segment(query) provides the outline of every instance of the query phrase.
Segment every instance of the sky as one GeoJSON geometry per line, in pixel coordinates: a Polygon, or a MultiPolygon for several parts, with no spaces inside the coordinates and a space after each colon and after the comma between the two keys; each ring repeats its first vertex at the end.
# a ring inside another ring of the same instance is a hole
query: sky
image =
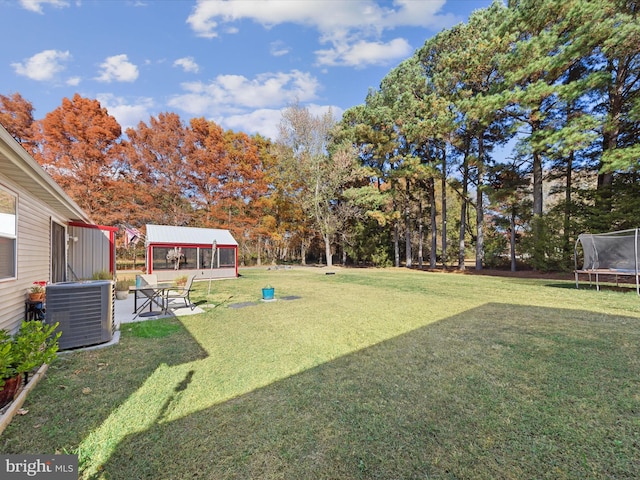
{"type": "Polygon", "coordinates": [[[282,110],[296,102],[318,115],[330,108],[337,120],[346,109],[364,102],[369,89],[376,88],[387,73],[438,32],[467,20],[472,11],[490,6],[491,0],[164,0],[0,0],[0,16],[3,20],[3,46],[0,50],[0,94],[7,96],[17,92],[34,105],[34,117],[39,120],[75,94],[97,100],[126,130],[165,112],[176,112],[185,123],[198,116],[215,122],[224,128],[276,139],[282,110]]]}

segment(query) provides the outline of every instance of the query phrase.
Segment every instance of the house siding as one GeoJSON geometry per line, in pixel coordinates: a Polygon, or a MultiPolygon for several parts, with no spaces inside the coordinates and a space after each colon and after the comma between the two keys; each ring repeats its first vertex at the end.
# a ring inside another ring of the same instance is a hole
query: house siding
{"type": "Polygon", "coordinates": [[[17,329],[24,317],[26,294],[34,281],[45,280],[50,281],[51,231],[50,225],[52,217],[64,225],[64,219],[56,218],[54,212],[6,177],[0,174],[0,184],[17,195],[17,278],[0,281],[0,298],[2,298],[2,311],[0,315],[0,328],[13,332],[17,329]],[[16,290],[23,291],[25,295],[15,295],[16,290]]]}
{"type": "MultiPolygon", "coordinates": [[[[17,197],[16,210],[17,223],[16,236],[16,278],[0,279],[0,329],[4,329],[12,333],[18,329],[24,317],[27,293],[34,281],[52,281],[52,258],[55,257],[55,268],[66,269],[69,244],[67,240],[68,228],[71,222],[90,224],[92,219],[61,188],[8,132],[5,128],[0,125],[0,184],[17,197]],[[63,230],[57,230],[56,239],[52,239],[52,221],[62,226],[63,230]],[[56,245],[57,252],[52,252],[52,240],[56,245]]],[[[56,280],[63,276],[58,270],[56,280]]]]}

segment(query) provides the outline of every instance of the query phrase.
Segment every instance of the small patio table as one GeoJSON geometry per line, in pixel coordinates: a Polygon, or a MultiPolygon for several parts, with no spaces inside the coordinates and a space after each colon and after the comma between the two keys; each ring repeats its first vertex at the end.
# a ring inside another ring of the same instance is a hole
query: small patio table
{"type": "Polygon", "coordinates": [[[154,303],[162,308],[160,313],[166,313],[167,308],[165,304],[165,292],[175,286],[171,283],[159,283],[154,285],[142,285],[138,287],[133,286],[129,289],[134,292],[134,314],[138,315],[142,315],[142,311],[146,308],[147,304],[149,307],[149,312],[152,312],[154,303]],[[141,298],[143,301],[142,305],[138,308],[138,298],[141,298]],[[140,292],[142,296],[137,295],[140,292]]]}

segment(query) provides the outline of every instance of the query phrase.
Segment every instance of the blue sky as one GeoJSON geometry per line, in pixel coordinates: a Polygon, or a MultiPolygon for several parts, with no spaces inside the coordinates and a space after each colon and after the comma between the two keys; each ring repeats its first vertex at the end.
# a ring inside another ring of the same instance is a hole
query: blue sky
{"type": "Polygon", "coordinates": [[[363,103],[369,88],[376,88],[389,70],[408,57],[430,37],[448,27],[467,20],[472,11],[489,6],[492,0],[255,0],[224,1],[150,0],[0,0],[0,15],[3,20],[3,47],[0,51],[0,94],[7,95],[17,92],[33,103],[35,118],[40,119],[76,93],[84,97],[98,99],[125,129],[164,112],[177,112],[185,122],[194,117],[205,117],[228,129],[276,138],[281,110],[296,101],[318,114],[330,107],[338,118],[346,108],[363,103]]]}

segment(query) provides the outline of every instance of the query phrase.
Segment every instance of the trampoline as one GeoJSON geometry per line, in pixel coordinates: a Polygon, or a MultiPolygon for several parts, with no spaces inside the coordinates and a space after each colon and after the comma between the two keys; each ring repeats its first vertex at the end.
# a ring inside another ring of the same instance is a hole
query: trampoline
{"type": "Polygon", "coordinates": [[[579,288],[579,275],[588,275],[590,287],[595,279],[596,290],[600,290],[600,277],[605,275],[614,276],[617,286],[619,277],[626,276],[635,276],[636,293],[640,296],[640,281],[638,257],[639,249],[639,228],[633,229],[606,233],[594,234],[585,233],[578,236],[574,250],[574,259],[576,288],[579,288]],[[582,266],[579,267],[580,252],[582,255],[582,266]]]}

